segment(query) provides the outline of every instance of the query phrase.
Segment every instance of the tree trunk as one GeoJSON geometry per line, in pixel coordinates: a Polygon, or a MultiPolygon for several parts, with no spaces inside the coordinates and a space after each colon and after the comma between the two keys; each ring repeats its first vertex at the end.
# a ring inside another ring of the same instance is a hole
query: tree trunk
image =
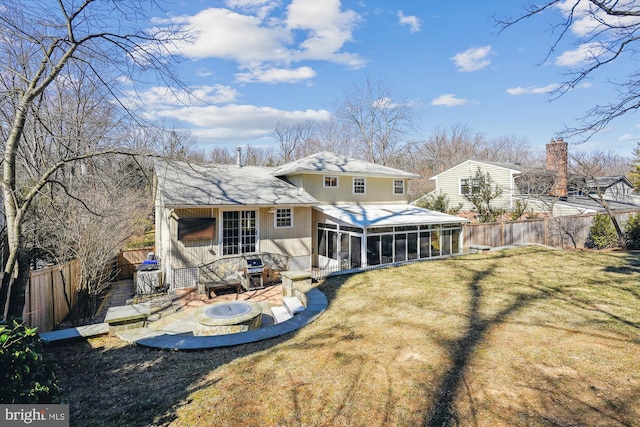
{"type": "Polygon", "coordinates": [[[24,251],[20,251],[18,258],[18,275],[14,280],[11,289],[7,318],[21,321],[23,318],[23,310],[25,303],[25,293],[30,277],[29,278],[30,273],[31,259],[24,251]]]}

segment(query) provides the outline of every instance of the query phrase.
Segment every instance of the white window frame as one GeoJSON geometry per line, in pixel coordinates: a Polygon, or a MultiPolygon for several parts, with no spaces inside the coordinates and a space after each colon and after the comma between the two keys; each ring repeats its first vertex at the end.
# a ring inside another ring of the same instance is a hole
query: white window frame
{"type": "Polygon", "coordinates": [[[474,178],[473,177],[465,178],[467,177],[463,178],[459,178],[459,195],[463,196],[465,195],[469,195],[478,194],[479,190],[479,185],[477,185],[478,181],[474,178]],[[463,192],[463,182],[466,182],[464,181],[468,182],[467,187],[469,190],[467,193],[463,192]]]}
{"type": "Polygon", "coordinates": [[[274,228],[280,229],[285,228],[293,228],[294,224],[294,213],[293,208],[276,208],[274,214],[274,228]],[[288,220],[288,225],[279,225],[278,222],[280,220],[288,220]],[[280,215],[285,212],[283,211],[288,211],[288,215],[284,216],[280,215]]]}
{"type": "Polygon", "coordinates": [[[220,212],[219,239],[219,253],[224,256],[229,255],[236,255],[254,253],[259,252],[259,227],[258,220],[259,216],[257,210],[251,210],[229,209],[220,212]],[[238,212],[238,222],[237,227],[229,227],[228,230],[233,231],[237,231],[237,243],[233,244],[233,236],[225,236],[225,213],[238,212]],[[253,251],[244,250],[253,245],[253,251]],[[234,250],[228,251],[233,248],[237,248],[237,252],[234,250]]]}
{"type": "Polygon", "coordinates": [[[362,195],[366,194],[366,178],[362,177],[354,177],[352,183],[352,188],[353,194],[357,194],[362,195]],[[362,183],[362,192],[356,191],[356,186],[358,182],[358,187],[360,187],[359,182],[361,181],[362,183]]]}
{"type": "Polygon", "coordinates": [[[326,175],[324,176],[323,177],[323,187],[326,188],[338,188],[339,184],[339,177],[337,176],[330,175],[326,175]],[[335,180],[335,185],[327,185],[327,179],[334,180],[335,180]]]}
{"type": "Polygon", "coordinates": [[[393,194],[396,195],[404,195],[405,193],[405,180],[401,179],[394,179],[393,182],[393,194]],[[397,183],[400,183],[400,192],[397,191],[398,189],[397,183]]]}

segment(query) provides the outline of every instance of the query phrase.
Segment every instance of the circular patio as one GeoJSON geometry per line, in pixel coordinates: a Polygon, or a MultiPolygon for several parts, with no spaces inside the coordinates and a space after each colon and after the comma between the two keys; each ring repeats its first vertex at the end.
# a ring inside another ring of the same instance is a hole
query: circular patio
{"type": "Polygon", "coordinates": [[[305,309],[288,320],[283,322],[258,328],[250,331],[223,335],[203,336],[195,336],[192,332],[196,322],[193,310],[187,310],[173,314],[160,321],[152,322],[146,327],[121,331],[116,334],[121,339],[141,346],[167,350],[200,350],[244,344],[264,340],[289,333],[299,329],[314,321],[326,310],[328,303],[326,296],[316,288],[313,288],[306,293],[307,299],[307,305],[305,309]]]}

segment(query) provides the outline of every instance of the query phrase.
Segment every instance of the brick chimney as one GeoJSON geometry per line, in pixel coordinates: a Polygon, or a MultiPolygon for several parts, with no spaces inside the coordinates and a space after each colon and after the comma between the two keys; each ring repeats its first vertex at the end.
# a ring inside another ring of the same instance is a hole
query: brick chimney
{"type": "Polygon", "coordinates": [[[565,198],[568,196],[568,143],[563,141],[563,139],[552,140],[550,143],[546,144],[546,170],[555,173],[556,178],[549,195],[554,197],[565,198]]]}

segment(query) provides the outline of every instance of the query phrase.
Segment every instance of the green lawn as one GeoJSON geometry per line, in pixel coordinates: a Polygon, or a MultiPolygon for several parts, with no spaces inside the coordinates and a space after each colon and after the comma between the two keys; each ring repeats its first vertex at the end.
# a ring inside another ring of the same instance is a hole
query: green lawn
{"type": "Polygon", "coordinates": [[[132,346],[110,337],[48,349],[46,356],[56,362],[65,400],[71,404],[72,425],[295,426],[557,426],[572,425],[633,426],[640,420],[640,253],[563,251],[531,247],[476,254],[329,279],[319,287],[329,298],[329,308],[317,321],[292,334],[249,345],[191,353],[157,351],[132,346]]]}

